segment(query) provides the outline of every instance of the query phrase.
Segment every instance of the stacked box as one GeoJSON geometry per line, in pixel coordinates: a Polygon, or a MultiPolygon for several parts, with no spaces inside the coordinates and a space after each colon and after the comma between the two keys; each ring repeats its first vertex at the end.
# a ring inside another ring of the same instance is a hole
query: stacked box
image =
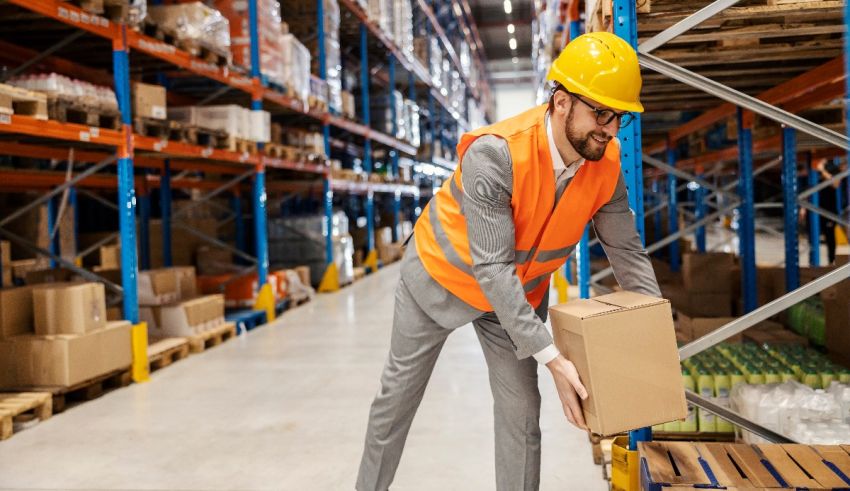
{"type": "MultiPolygon", "coordinates": [[[[281,44],[281,12],[280,3],[276,0],[257,0],[258,34],[261,72],[270,80],[283,86],[285,81],[283,75],[283,48],[281,44]]],[[[237,0],[215,0],[215,6],[229,20],[229,31],[231,39],[234,63],[250,71],[252,67],[248,2],[237,0]]]]}
{"type": "Polygon", "coordinates": [[[106,322],[103,284],[95,283],[60,283],[0,290],[0,387],[11,388],[38,386],[68,386],[131,365],[130,326],[128,322],[106,322]]]}
{"type": "Polygon", "coordinates": [[[310,94],[310,72],[311,58],[310,51],[291,34],[281,34],[281,79],[283,83],[291,93],[306,105],[308,104],[308,97],[310,94]]]}
{"type": "MultiPolygon", "coordinates": [[[[339,113],[342,108],[341,94],[342,88],[342,68],[339,33],[340,23],[340,9],[336,0],[322,0],[324,20],[323,24],[325,43],[326,80],[328,89],[327,100],[328,105],[332,111],[339,113]]],[[[318,56],[318,47],[316,42],[317,18],[317,3],[297,0],[285,0],[282,4],[289,30],[299,39],[305,42],[312,55],[312,63],[311,74],[316,75],[321,74],[318,56]]]]}

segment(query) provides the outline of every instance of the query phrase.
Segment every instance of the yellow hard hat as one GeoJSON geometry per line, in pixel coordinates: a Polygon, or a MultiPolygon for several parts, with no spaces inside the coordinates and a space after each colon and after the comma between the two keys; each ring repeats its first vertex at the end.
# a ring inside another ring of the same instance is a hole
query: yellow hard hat
{"type": "Polygon", "coordinates": [[[606,32],[594,32],[579,36],[568,44],[553,63],[546,79],[558,82],[570,92],[585,96],[599,103],[621,111],[643,112],[643,107],[639,100],[639,96],[642,84],[637,54],[630,44],[614,34],[606,32]]]}

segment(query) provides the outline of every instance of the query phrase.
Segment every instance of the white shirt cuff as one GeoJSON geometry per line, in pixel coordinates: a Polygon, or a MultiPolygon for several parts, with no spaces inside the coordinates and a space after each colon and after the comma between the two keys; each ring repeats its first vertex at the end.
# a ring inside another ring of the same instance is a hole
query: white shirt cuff
{"type": "Polygon", "coordinates": [[[559,356],[560,353],[553,343],[548,346],[539,352],[536,352],[533,356],[538,363],[544,365],[550,362],[559,356]]]}

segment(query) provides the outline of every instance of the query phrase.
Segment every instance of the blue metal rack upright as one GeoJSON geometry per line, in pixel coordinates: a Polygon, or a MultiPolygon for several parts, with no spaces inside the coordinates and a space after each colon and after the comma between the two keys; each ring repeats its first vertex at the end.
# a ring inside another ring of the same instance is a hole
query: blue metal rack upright
{"type": "Polygon", "coordinates": [[[743,110],[740,106],[737,110],[738,135],[739,171],[739,191],[740,205],[738,209],[739,217],[738,223],[739,253],[741,260],[741,275],[744,313],[749,313],[757,308],[756,285],[755,237],[754,223],[755,219],[753,169],[752,138],[752,130],[743,110]]]}
{"type": "Polygon", "coordinates": [[[793,291],[799,287],[799,245],[797,196],[798,192],[796,129],[785,127],[783,131],[782,182],[783,194],[784,236],[785,254],[785,277],[786,291],[793,291]]]}
{"type": "MultiPolygon", "coordinates": [[[[810,266],[815,267],[820,265],[820,240],[821,234],[820,219],[819,215],[814,213],[810,210],[807,211],[808,221],[808,236],[810,249],[809,254],[809,260],[810,266]]],[[[811,188],[818,185],[819,181],[819,175],[814,166],[814,162],[812,161],[811,152],[806,152],[808,186],[811,188]]],[[[812,205],[816,207],[820,207],[819,192],[812,193],[809,199],[812,205]]]]}
{"type": "MultiPolygon", "coordinates": [[[[641,133],[641,119],[638,113],[634,122],[626,128],[621,128],[618,136],[621,143],[621,162],[629,196],[629,204],[635,216],[636,226],[642,240],[645,238],[644,229],[643,173],[642,158],[641,133]]],[[[636,49],[637,45],[637,20],[636,5],[634,1],[624,0],[614,0],[613,6],[614,18],[614,33],[628,42],[636,49]]],[[[629,450],[636,450],[638,441],[652,440],[651,428],[646,427],[629,433],[629,450]]]]}

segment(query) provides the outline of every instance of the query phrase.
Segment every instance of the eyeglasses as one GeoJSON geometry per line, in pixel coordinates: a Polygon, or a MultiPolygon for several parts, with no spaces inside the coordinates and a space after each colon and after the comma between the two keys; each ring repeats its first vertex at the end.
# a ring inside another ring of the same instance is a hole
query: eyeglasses
{"type": "Polygon", "coordinates": [[[600,126],[604,126],[610,123],[614,118],[618,118],[620,128],[626,127],[633,122],[636,118],[633,113],[626,111],[619,113],[609,109],[600,109],[587,102],[580,96],[568,91],[566,92],[580,101],[592,110],[596,115],[596,123],[600,126]]]}

